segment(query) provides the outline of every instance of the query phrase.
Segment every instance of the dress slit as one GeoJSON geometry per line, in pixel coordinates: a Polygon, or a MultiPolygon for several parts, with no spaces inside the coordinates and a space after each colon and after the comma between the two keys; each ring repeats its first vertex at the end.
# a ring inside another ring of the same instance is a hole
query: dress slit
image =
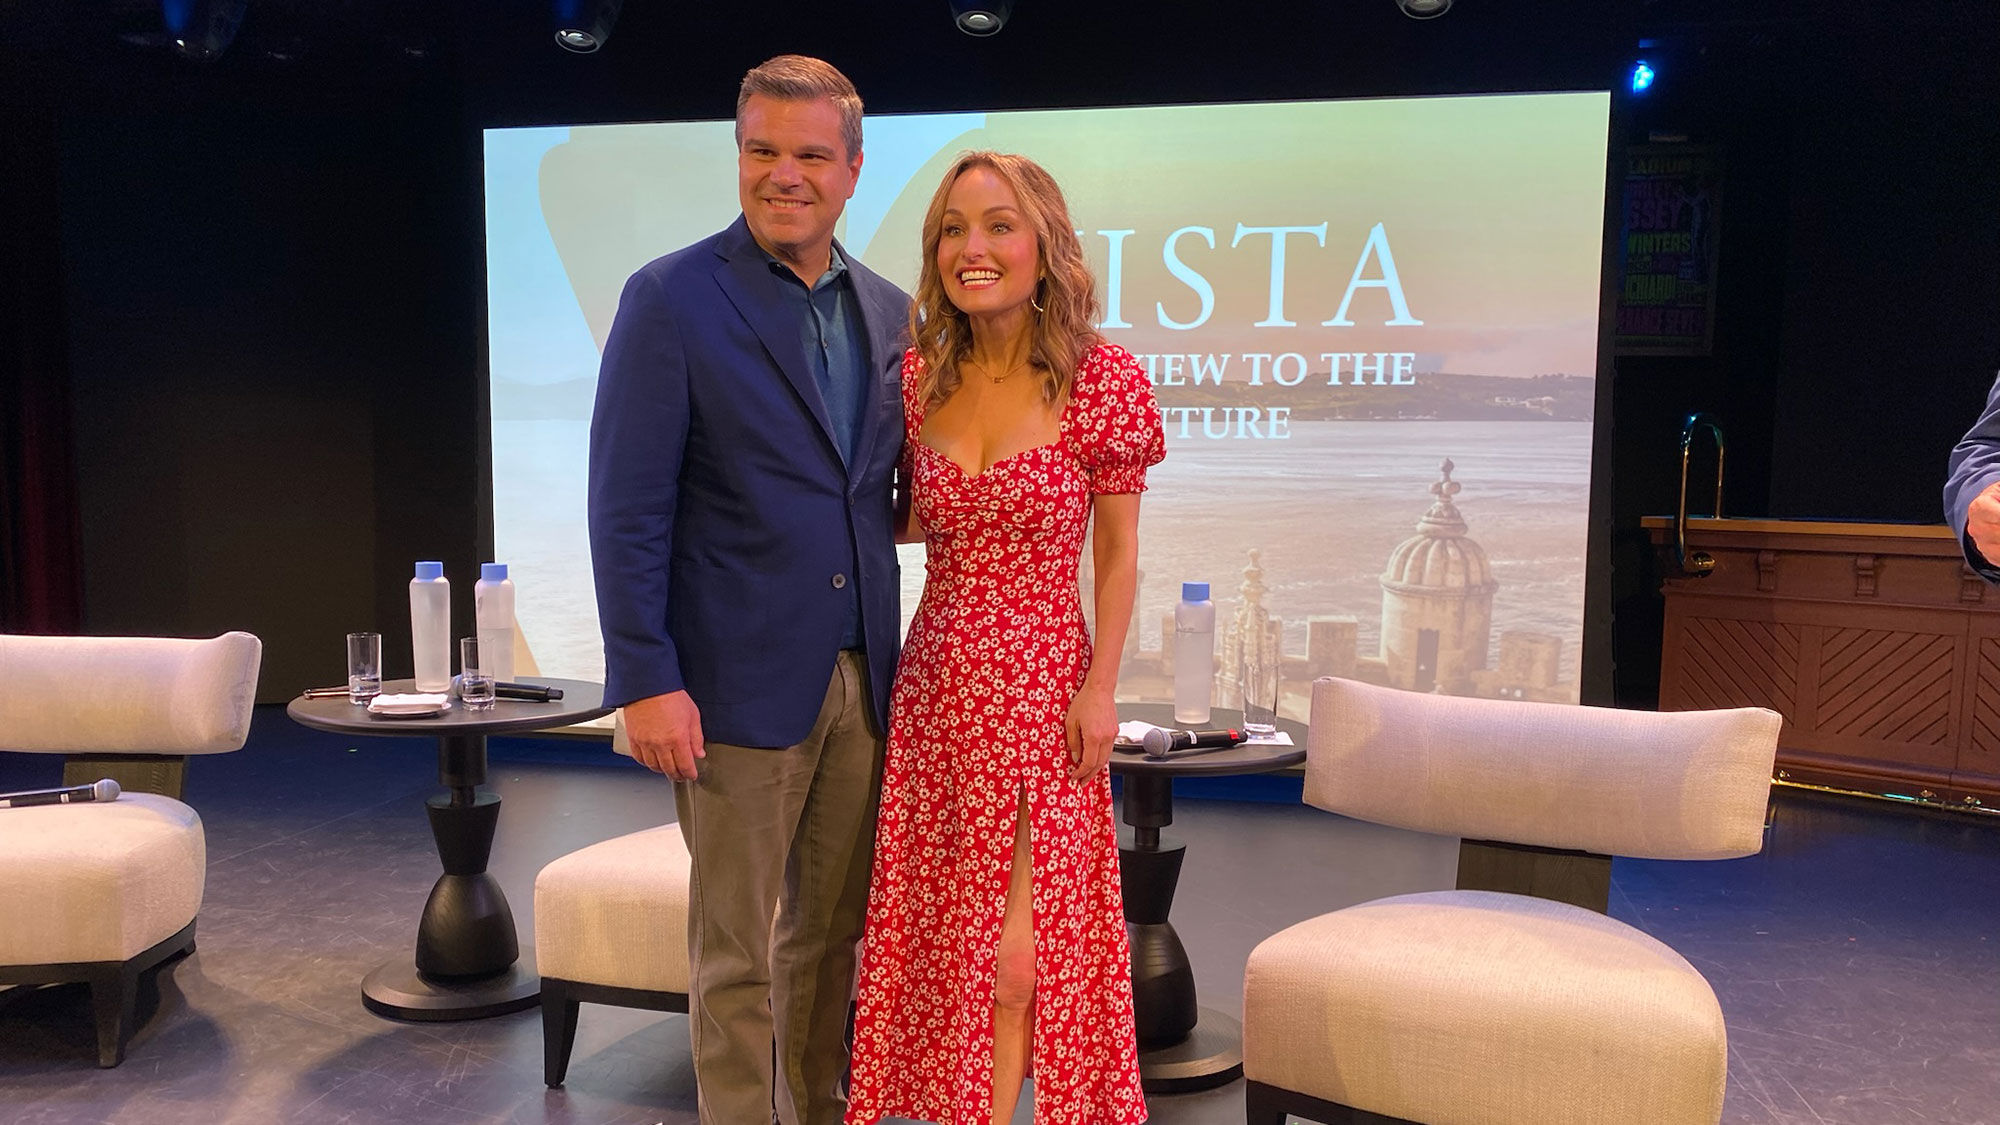
{"type": "MultiPolygon", "coordinates": [[[[1036,988],[1030,995],[1028,1009],[1029,1030],[1027,1055],[1024,1067],[1024,1078],[1034,1074],[1034,1061],[1039,1049],[1038,1039],[1037,1000],[1042,974],[1041,958],[1044,943],[1039,940],[1034,905],[1035,877],[1034,846],[1034,822],[1025,782],[1016,782],[1015,828],[1009,836],[1009,865],[1005,895],[1012,896],[1013,880],[1022,874],[1018,869],[1018,861],[1026,859],[1028,881],[1028,910],[1024,921],[1031,946],[1036,988]],[[1024,835],[1026,845],[1024,858],[1015,841],[1024,835]]],[[[996,932],[996,955],[1000,941],[1004,939],[1006,920],[1006,902],[1003,896],[1000,926],[996,932]]]]}

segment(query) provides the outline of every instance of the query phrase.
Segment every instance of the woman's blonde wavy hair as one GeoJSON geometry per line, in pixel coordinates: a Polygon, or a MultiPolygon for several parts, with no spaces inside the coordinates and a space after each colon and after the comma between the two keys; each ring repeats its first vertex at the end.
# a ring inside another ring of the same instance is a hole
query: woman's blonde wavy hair
{"type": "Polygon", "coordinates": [[[960,367],[969,355],[973,340],[968,317],[949,300],[938,268],[937,253],[949,192],[960,176],[976,166],[990,169],[1011,187],[1025,218],[1037,236],[1043,275],[1034,298],[1041,311],[1031,311],[1033,323],[1029,359],[1042,381],[1046,400],[1053,403],[1065,400],[1084,352],[1102,340],[1095,327],[1099,311],[1094,284],[1060,188],[1046,170],[1026,156],[982,150],[961,154],[943,179],[929,205],[923,225],[921,269],[910,313],[910,335],[923,362],[918,400],[933,408],[951,395],[962,382],[960,367]]]}

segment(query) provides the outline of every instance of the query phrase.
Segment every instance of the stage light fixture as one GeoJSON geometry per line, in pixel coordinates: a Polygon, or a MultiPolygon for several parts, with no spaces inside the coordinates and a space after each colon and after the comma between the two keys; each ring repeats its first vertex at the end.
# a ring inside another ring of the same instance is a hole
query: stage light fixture
{"type": "Polygon", "coordinates": [[[1633,94],[1643,94],[1650,90],[1656,80],[1656,72],[1648,63],[1642,60],[1635,64],[1631,76],[1630,87],[1633,94]]]}
{"type": "Polygon", "coordinates": [[[949,0],[955,24],[965,34],[978,37],[990,36],[998,33],[1004,26],[1011,13],[1014,0],[949,0]]]}
{"type": "Polygon", "coordinates": [[[1407,16],[1413,19],[1430,19],[1443,15],[1451,8],[1453,0],[1396,0],[1398,8],[1407,16]]]}
{"type": "Polygon", "coordinates": [[[622,0],[552,0],[556,42],[567,51],[584,54],[596,52],[607,39],[622,7],[622,0]]]}
{"type": "Polygon", "coordinates": [[[185,57],[201,61],[214,60],[226,50],[235,37],[244,17],[248,0],[161,0],[160,7],[163,30],[157,33],[137,33],[124,36],[126,40],[140,46],[169,48],[185,57]]]}

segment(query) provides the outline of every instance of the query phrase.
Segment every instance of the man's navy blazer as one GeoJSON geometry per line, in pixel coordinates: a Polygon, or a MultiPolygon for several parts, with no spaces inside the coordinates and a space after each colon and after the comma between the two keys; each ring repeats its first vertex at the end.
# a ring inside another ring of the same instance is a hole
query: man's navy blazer
{"type": "Polygon", "coordinates": [[[900,641],[899,576],[893,537],[892,483],[905,434],[899,376],[907,322],[907,295],[842,251],[859,306],[866,351],[862,414],[852,467],[843,463],[820,389],[804,354],[803,326],[741,216],[721,233],[648,263],[628,280],[606,343],[591,430],[588,497],[590,545],[606,664],[605,703],[616,706],[684,688],[699,708],[705,740],[777,748],[802,741],[814,723],[832,675],[847,618],[850,584],[857,584],[877,727],[886,730],[887,701],[900,641]]]}
{"type": "Polygon", "coordinates": [[[2000,378],[1996,378],[1981,415],[1953,450],[1948,462],[1948,476],[1943,492],[1945,518],[1957,536],[1968,564],[1990,581],[2000,581],[2000,566],[1984,557],[1966,533],[1967,510],[1971,502],[1990,485],[2000,480],[2000,378]]]}

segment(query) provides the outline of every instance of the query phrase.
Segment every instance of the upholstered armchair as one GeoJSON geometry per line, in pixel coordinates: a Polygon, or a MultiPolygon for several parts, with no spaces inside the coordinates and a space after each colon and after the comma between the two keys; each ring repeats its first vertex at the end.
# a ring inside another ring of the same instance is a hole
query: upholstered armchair
{"type": "Polygon", "coordinates": [[[1457,890],[1382,898],[1301,922],[1260,943],[1246,965],[1243,1047],[1248,1125],[1281,1125],[1288,1113],[1329,1125],[1605,1125],[1715,1125],[1723,1104],[1727,1059],[1723,1016],[1711,987],[1688,962],[1661,942],[1605,914],[1612,855],[1687,860],[1741,857],[1760,851],[1780,717],[1767,709],[1658,713],[1412,693],[1328,678],[1313,685],[1304,800],[1322,809],[1375,823],[1463,838],[1457,890]]]}
{"type": "Polygon", "coordinates": [[[0,636],[0,750],[65,754],[64,783],[79,786],[109,776],[124,790],[112,801],[0,809],[0,986],[88,982],[96,1015],[99,1066],[117,1066],[132,1034],[140,974],[191,951],[205,880],[205,841],[199,816],[178,798],[188,756],[237,751],[247,738],[261,658],[261,641],[249,633],[235,632],[208,639],[0,636]]]}
{"type": "MultiPolygon", "coordinates": [[[[564,1085],[582,1002],[668,1012],[688,1012],[690,969],[687,929],[691,860],[677,824],[670,823],[599,842],[553,860],[537,876],[534,889],[537,963],[541,981],[545,1084],[551,1088],[564,1085]]],[[[613,750],[630,757],[620,711],[614,721],[613,750]]]]}

